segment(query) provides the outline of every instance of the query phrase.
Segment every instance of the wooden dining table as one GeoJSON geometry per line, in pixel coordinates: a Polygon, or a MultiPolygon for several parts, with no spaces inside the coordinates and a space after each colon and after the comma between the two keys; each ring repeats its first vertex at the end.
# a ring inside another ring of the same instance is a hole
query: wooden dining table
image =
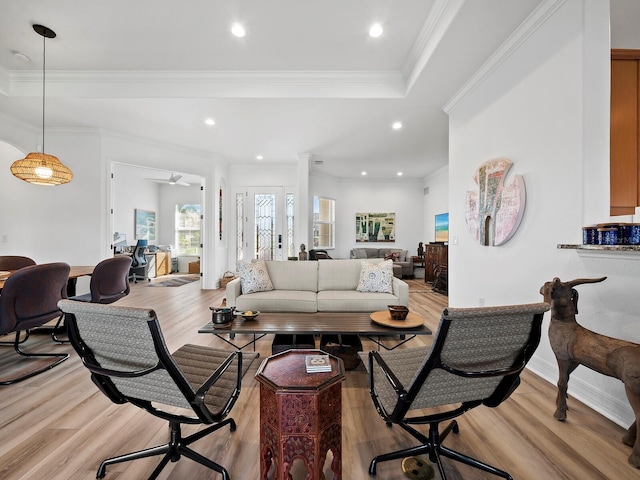
{"type": "MultiPolygon", "coordinates": [[[[79,277],[92,275],[95,266],[71,266],[67,284],[67,297],[76,296],[76,290],[77,280],[79,277]]],[[[8,276],[0,278],[0,291],[1,291],[7,278],[9,278],[14,271],[10,271],[8,276]]]]}

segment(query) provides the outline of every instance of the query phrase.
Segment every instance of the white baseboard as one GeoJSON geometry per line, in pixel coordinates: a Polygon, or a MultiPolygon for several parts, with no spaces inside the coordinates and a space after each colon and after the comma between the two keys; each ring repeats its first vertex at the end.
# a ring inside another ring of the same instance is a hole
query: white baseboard
{"type": "MultiPolygon", "coordinates": [[[[621,399],[613,396],[608,392],[595,387],[591,384],[587,382],[574,372],[570,378],[568,390],[570,397],[583,403],[594,410],[622,427],[627,428],[635,421],[635,417],[630,405],[627,400],[626,396],[621,399]]],[[[558,378],[558,369],[556,363],[553,364],[534,355],[526,367],[531,371],[556,386],[558,378]]]]}

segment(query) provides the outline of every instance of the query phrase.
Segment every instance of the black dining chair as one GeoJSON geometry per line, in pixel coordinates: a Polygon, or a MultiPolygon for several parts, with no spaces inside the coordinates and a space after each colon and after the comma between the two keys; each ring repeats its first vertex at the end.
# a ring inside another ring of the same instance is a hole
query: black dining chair
{"type": "Polygon", "coordinates": [[[28,353],[21,350],[20,345],[26,342],[30,335],[30,330],[40,326],[60,316],[61,312],[57,305],[58,301],[67,297],[66,290],[70,267],[67,263],[51,263],[24,267],[11,275],[6,281],[0,297],[0,335],[7,335],[15,332],[15,339],[12,345],[17,353],[26,358],[51,358],[55,360],[43,367],[20,374],[13,378],[1,380],[0,385],[10,385],[27,379],[44,372],[60,364],[69,357],[69,353],[28,353]],[[21,332],[25,332],[26,338],[20,340],[21,332]]]}
{"type": "Polygon", "coordinates": [[[24,267],[29,266],[36,265],[36,262],[32,259],[28,257],[22,256],[0,256],[0,271],[9,271],[18,270],[24,267]]]}
{"type": "MultiPolygon", "coordinates": [[[[128,278],[129,272],[132,262],[131,256],[118,256],[106,259],[97,264],[92,273],[90,283],[90,292],[82,295],[78,295],[68,298],[71,300],[94,303],[109,304],[114,302],[126,296],[130,293],[130,286],[128,278]]],[[[54,341],[61,343],[66,343],[58,337],[64,317],[63,313],[58,320],[51,334],[54,341]]]]}

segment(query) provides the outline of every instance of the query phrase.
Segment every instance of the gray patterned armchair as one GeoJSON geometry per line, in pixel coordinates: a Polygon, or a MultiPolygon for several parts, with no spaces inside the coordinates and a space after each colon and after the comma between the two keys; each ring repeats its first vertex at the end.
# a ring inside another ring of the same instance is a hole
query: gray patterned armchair
{"type": "Polygon", "coordinates": [[[369,475],[375,475],[377,463],[428,453],[429,460],[438,466],[442,479],[447,479],[440,456],[444,456],[506,479],[513,478],[506,472],[446,447],[442,443],[450,432],[459,433],[457,422],[453,419],[478,406],[496,407],[508,398],[520,383],[519,375],[539,345],[543,315],[550,306],[545,303],[475,308],[448,308],[444,310],[431,348],[412,348],[381,352],[374,351],[361,355],[368,370],[370,393],[375,407],[382,418],[389,426],[396,424],[419,441],[419,445],[374,457],[369,468],[369,475]],[[411,425],[429,425],[428,436],[411,425]],[[439,427],[440,423],[452,420],[442,431],[439,427]],[[427,413],[424,409],[439,407],[435,413],[427,413]]]}
{"type": "Polygon", "coordinates": [[[168,351],[155,312],[147,309],[63,300],[58,303],[66,315],[68,332],[72,345],[90,372],[93,383],[115,404],[129,403],[169,422],[169,443],[104,460],[99,466],[96,477],[104,478],[107,465],[163,454],[162,459],[149,478],[156,478],[169,461],[175,462],[183,455],[221,474],[224,480],[230,480],[226,468],[188,448],[190,444],[227,425],[233,432],[236,428],[234,420],[228,416],[240,393],[244,354],[237,352],[221,351],[206,347],[186,344],[171,355],[168,351]],[[182,437],[181,424],[208,425],[187,437],[182,437]],[[185,408],[188,413],[176,413],[173,407],[185,408]]]}

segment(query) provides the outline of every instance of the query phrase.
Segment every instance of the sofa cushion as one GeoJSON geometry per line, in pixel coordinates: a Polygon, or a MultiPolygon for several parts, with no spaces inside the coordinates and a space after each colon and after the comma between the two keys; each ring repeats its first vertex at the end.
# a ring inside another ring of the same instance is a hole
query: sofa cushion
{"type": "Polygon", "coordinates": [[[245,294],[274,290],[274,287],[272,283],[264,260],[260,260],[251,263],[245,262],[239,262],[238,266],[241,280],[242,292],[245,294]]]}
{"type": "Polygon", "coordinates": [[[329,290],[318,292],[317,296],[318,312],[371,312],[381,310],[387,310],[388,305],[396,304],[399,300],[395,295],[387,293],[364,292],[348,291],[334,291],[329,290]]]}
{"type": "Polygon", "coordinates": [[[398,252],[390,252],[386,254],[385,253],[384,258],[385,260],[389,260],[396,261],[399,259],[400,255],[398,252]]]}
{"type": "Polygon", "coordinates": [[[360,278],[356,290],[360,292],[370,292],[393,293],[392,283],[393,275],[393,263],[390,259],[379,263],[374,264],[364,261],[362,262],[360,278]]]}
{"type": "Polygon", "coordinates": [[[365,249],[360,248],[356,248],[355,250],[354,248],[355,258],[358,259],[366,259],[367,257],[367,253],[365,249]]]}
{"type": "Polygon", "coordinates": [[[317,292],[318,288],[318,262],[306,261],[267,261],[266,266],[274,288],[276,290],[310,291],[317,292]]]}
{"type": "Polygon", "coordinates": [[[324,260],[320,262],[316,262],[318,267],[318,291],[335,290],[346,290],[355,291],[359,281],[362,261],[355,259],[347,260],[324,260]]]}
{"type": "Polygon", "coordinates": [[[408,254],[408,250],[389,248],[379,248],[377,254],[379,258],[384,258],[386,259],[389,254],[397,254],[397,258],[393,261],[406,262],[408,254]]]}
{"type": "Polygon", "coordinates": [[[317,296],[316,292],[306,291],[282,290],[273,290],[271,291],[254,293],[249,295],[241,295],[237,297],[235,306],[237,310],[258,310],[262,312],[298,312],[313,313],[317,312],[317,296]]]}

